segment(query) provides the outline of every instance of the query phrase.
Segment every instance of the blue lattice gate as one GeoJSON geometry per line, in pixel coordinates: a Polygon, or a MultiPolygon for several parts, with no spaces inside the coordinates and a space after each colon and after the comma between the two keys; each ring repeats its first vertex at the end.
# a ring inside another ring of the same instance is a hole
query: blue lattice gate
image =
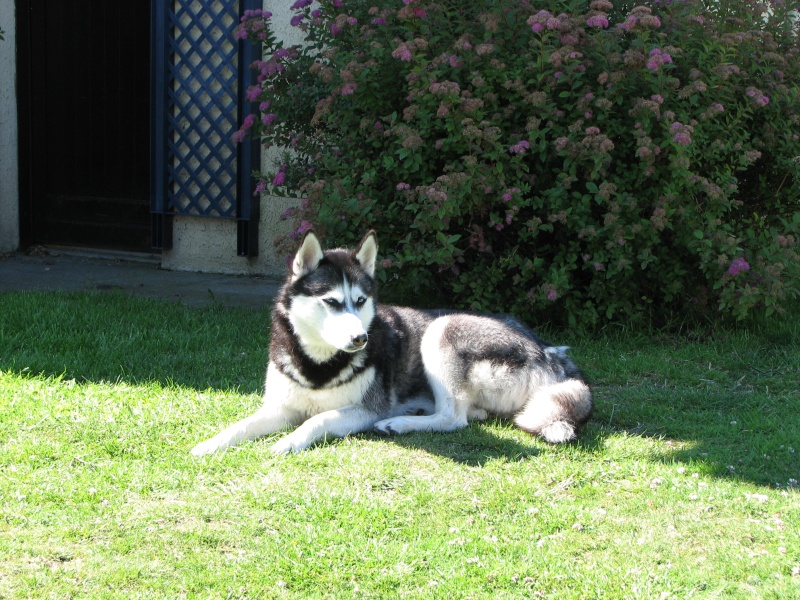
{"type": "Polygon", "coordinates": [[[230,137],[240,126],[245,115],[244,91],[250,83],[250,66],[256,48],[249,42],[235,40],[233,31],[244,11],[253,7],[259,0],[151,0],[153,25],[152,175],[151,203],[153,246],[157,248],[171,248],[172,216],[179,215],[237,220],[237,254],[244,256],[256,256],[258,244],[258,203],[253,201],[251,172],[258,159],[258,143],[235,144],[230,137]]]}

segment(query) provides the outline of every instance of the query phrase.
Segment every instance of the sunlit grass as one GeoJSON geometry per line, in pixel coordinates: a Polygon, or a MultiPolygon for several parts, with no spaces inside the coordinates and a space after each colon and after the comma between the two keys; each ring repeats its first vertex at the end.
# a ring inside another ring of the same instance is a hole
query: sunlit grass
{"type": "Polygon", "coordinates": [[[330,441],[297,456],[273,457],[267,440],[199,460],[187,454],[193,444],[258,406],[266,357],[269,313],[210,309],[96,294],[0,294],[0,585],[0,598],[390,598],[795,598],[800,587],[799,410],[800,337],[793,321],[722,330],[702,337],[631,333],[564,339],[593,382],[598,410],[576,445],[548,446],[496,419],[450,434],[416,434],[387,440],[370,435],[330,441]]]}

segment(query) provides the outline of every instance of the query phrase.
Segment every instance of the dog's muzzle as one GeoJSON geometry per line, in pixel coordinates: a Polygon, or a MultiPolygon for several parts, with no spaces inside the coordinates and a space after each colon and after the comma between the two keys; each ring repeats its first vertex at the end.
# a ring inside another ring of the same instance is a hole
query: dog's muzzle
{"type": "Polygon", "coordinates": [[[353,352],[359,351],[365,347],[368,341],[368,334],[364,333],[352,337],[348,351],[353,352]]]}

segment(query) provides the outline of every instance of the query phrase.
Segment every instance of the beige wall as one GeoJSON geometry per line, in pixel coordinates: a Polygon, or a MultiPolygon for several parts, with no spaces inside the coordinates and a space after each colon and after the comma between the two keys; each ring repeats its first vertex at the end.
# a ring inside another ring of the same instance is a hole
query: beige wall
{"type": "Polygon", "coordinates": [[[162,254],[162,267],[169,270],[190,271],[282,277],[286,274],[286,265],[283,258],[275,253],[272,242],[276,235],[289,232],[289,222],[279,220],[280,215],[290,206],[296,205],[298,200],[261,196],[261,217],[259,225],[259,252],[257,257],[237,257],[237,226],[235,220],[191,217],[173,217],[173,246],[171,250],[165,250],[162,254]]]}
{"type": "Polygon", "coordinates": [[[5,41],[0,41],[0,253],[9,252],[17,249],[19,245],[19,207],[17,150],[18,144],[16,88],[15,13],[13,0],[0,0],[0,27],[4,32],[5,41]]]}

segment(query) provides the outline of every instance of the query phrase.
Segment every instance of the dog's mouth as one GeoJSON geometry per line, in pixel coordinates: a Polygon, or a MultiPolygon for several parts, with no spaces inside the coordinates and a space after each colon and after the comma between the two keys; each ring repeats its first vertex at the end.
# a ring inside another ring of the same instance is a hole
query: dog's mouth
{"type": "Polygon", "coordinates": [[[363,339],[360,337],[353,339],[350,344],[343,349],[347,352],[352,353],[358,352],[362,350],[366,347],[368,340],[366,336],[363,336],[363,339]]]}
{"type": "Polygon", "coordinates": [[[350,353],[354,353],[358,352],[362,350],[366,347],[366,342],[365,344],[357,346],[355,345],[351,345],[343,349],[347,352],[350,353]]]}

